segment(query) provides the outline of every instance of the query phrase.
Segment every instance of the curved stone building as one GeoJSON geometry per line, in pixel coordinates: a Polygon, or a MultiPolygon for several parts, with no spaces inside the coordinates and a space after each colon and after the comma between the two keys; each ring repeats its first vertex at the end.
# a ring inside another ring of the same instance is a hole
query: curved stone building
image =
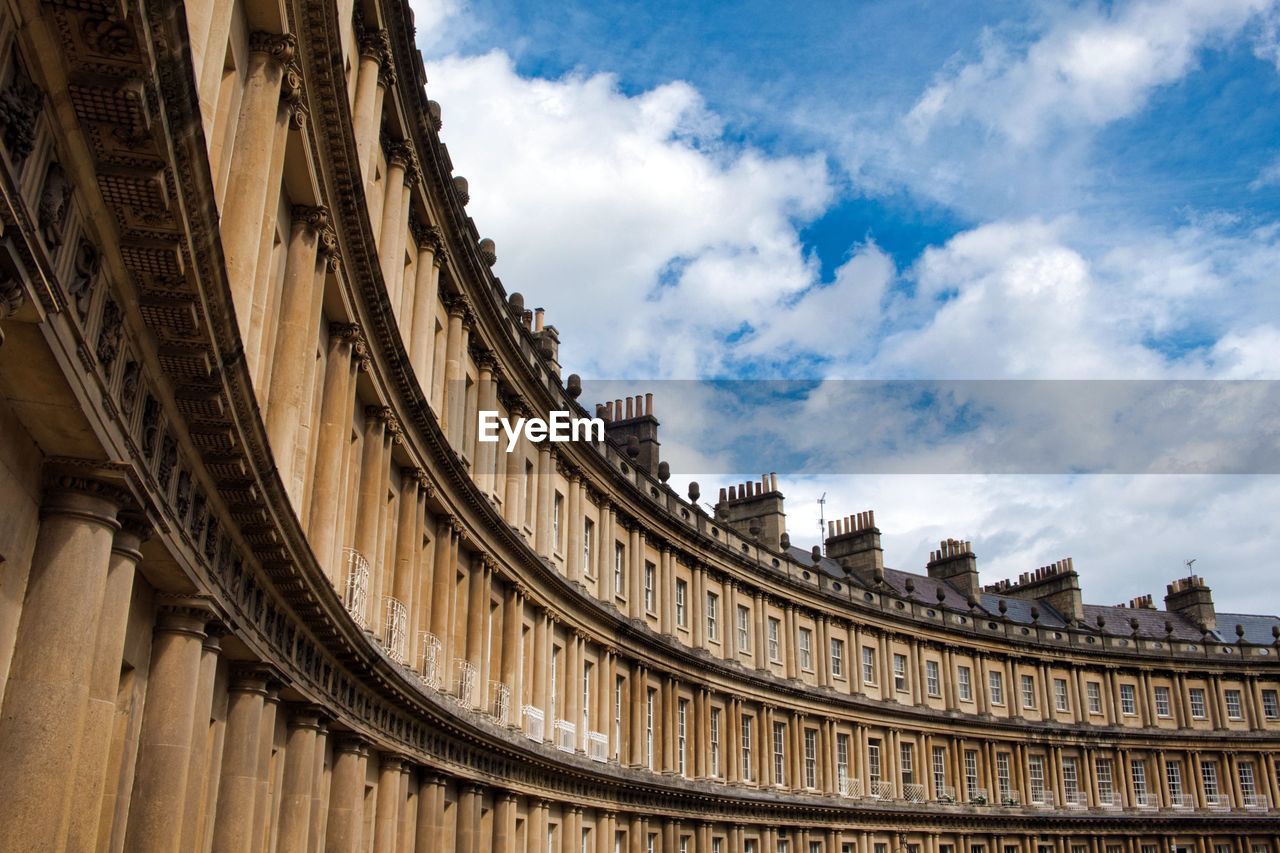
{"type": "Polygon", "coordinates": [[[464,853],[1276,853],[1280,725],[1277,617],[1216,613],[1208,586],[1196,576],[1173,581],[1160,611],[1145,597],[1120,608],[1085,605],[1070,560],[983,588],[969,544],[948,540],[916,574],[884,568],[876,521],[868,511],[833,523],[823,556],[789,547],[777,480],[734,484],[709,514],[666,487],[652,400],[639,397],[605,406],[606,440],[506,448],[476,440],[479,409],[511,416],[583,410],[558,363],[558,332],[490,273],[497,249],[466,214],[467,182],[454,173],[403,0],[10,0],[0,15],[0,848],[16,851],[460,851],[464,853]]]}

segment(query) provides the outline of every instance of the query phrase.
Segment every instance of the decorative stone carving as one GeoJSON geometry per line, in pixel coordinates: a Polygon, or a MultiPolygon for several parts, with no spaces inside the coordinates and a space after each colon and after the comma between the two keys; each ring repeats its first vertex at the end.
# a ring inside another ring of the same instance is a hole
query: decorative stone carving
{"type": "Polygon", "coordinates": [[[86,45],[98,53],[114,57],[128,57],[136,54],[137,46],[131,29],[122,21],[116,18],[90,17],[85,20],[82,26],[82,34],[86,45]]]}
{"type": "Polygon", "coordinates": [[[329,211],[325,206],[299,205],[293,205],[291,212],[292,223],[303,225],[321,234],[329,229],[329,211]]]}
{"type": "Polygon", "coordinates": [[[50,249],[60,246],[63,238],[63,230],[70,199],[72,187],[58,161],[51,161],[47,169],[37,211],[41,234],[50,249]]]}
{"type": "Polygon", "coordinates": [[[68,295],[72,297],[78,316],[82,322],[87,318],[91,302],[94,282],[101,265],[101,260],[96,246],[89,240],[81,238],[75,254],[72,277],[67,287],[68,295]]]}
{"type": "Polygon", "coordinates": [[[283,65],[291,63],[296,53],[297,39],[293,34],[280,34],[261,31],[255,31],[250,34],[249,41],[249,51],[255,53],[263,53],[283,65]]]}
{"type": "Polygon", "coordinates": [[[105,372],[109,373],[118,353],[123,330],[123,320],[121,312],[115,300],[108,299],[103,309],[102,321],[95,352],[97,358],[105,372]]]}
{"type": "Polygon", "coordinates": [[[470,202],[469,183],[465,177],[459,175],[453,177],[453,183],[455,191],[461,205],[465,206],[470,202]]]}
{"type": "Polygon", "coordinates": [[[130,358],[126,363],[123,373],[120,395],[120,403],[121,411],[127,416],[131,415],[136,405],[136,400],[141,371],[141,364],[130,358]]]}
{"type": "Polygon", "coordinates": [[[16,60],[14,77],[10,84],[0,95],[0,126],[3,130],[2,139],[15,166],[20,166],[33,149],[37,115],[42,107],[43,95],[30,78],[21,62],[16,60]]]}
{"type": "Polygon", "coordinates": [[[166,434],[163,438],[161,451],[158,464],[157,477],[159,482],[163,488],[167,488],[177,459],[177,448],[176,443],[172,437],[166,434]]]}
{"type": "Polygon", "coordinates": [[[431,126],[438,134],[442,128],[442,110],[440,104],[433,100],[428,100],[428,115],[431,126]]]}
{"type": "Polygon", "coordinates": [[[282,83],[281,100],[290,111],[290,124],[293,129],[298,130],[304,128],[309,112],[309,108],[306,103],[304,87],[304,80],[301,69],[296,63],[291,63],[287,68],[282,83]]]}
{"type": "Polygon", "coordinates": [[[149,458],[154,452],[156,448],[156,440],[158,436],[160,417],[160,404],[153,396],[147,394],[144,405],[141,429],[141,439],[143,454],[149,458]]]}
{"type": "Polygon", "coordinates": [[[485,238],[479,241],[478,249],[481,259],[490,267],[495,266],[497,258],[495,242],[490,238],[485,238]]]}

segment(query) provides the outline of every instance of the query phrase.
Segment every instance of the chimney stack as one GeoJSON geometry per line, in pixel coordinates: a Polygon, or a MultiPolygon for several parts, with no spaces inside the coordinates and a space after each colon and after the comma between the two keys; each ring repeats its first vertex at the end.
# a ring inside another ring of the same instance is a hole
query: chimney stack
{"type": "Polygon", "coordinates": [[[1174,581],[1168,585],[1165,600],[1165,609],[1170,612],[1175,612],[1210,630],[1216,630],[1216,615],[1210,589],[1202,579],[1194,574],[1174,581]]]}
{"type": "Polygon", "coordinates": [[[782,550],[782,538],[786,531],[785,526],[784,498],[777,488],[776,474],[762,475],[760,482],[746,482],[720,490],[720,499],[715,508],[715,516],[745,538],[754,538],[763,546],[776,552],[782,550]]]}
{"type": "Polygon", "coordinates": [[[660,459],[658,435],[659,423],[653,413],[653,394],[630,396],[624,399],[618,399],[604,405],[607,413],[605,428],[607,436],[625,448],[633,435],[639,443],[639,452],[635,459],[636,466],[656,476],[660,459]]]}
{"type": "Polygon", "coordinates": [[[855,574],[868,583],[873,583],[882,578],[884,565],[879,529],[875,525],[874,511],[868,510],[829,522],[826,541],[826,556],[838,561],[847,573],[855,574]]]}
{"type": "Polygon", "coordinates": [[[942,540],[938,549],[930,552],[930,558],[927,564],[927,571],[930,578],[944,581],[968,598],[977,598],[980,590],[976,558],[969,541],[953,539],[942,540]]]}

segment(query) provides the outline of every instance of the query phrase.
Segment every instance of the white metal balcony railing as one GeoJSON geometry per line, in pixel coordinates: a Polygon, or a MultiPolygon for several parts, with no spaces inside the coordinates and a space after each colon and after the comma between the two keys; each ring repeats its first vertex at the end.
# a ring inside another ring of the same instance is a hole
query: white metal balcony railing
{"type": "Polygon", "coordinates": [[[525,723],[525,734],[531,741],[542,742],[545,738],[545,715],[542,709],[531,705],[525,705],[522,710],[525,723]]]}
{"type": "Polygon", "coordinates": [[[1027,805],[1034,808],[1052,808],[1054,805],[1054,796],[1053,792],[1043,789],[1037,791],[1033,790],[1029,796],[1027,805]]]}
{"type": "Polygon", "coordinates": [[[390,657],[397,662],[403,664],[407,662],[408,650],[407,609],[403,603],[391,596],[384,596],[384,627],[383,646],[390,657]]]}
{"type": "Polygon", "coordinates": [[[1244,794],[1242,797],[1242,805],[1244,809],[1251,810],[1267,810],[1269,807],[1269,801],[1266,795],[1254,793],[1255,794],[1244,794]]]}
{"type": "Polygon", "coordinates": [[[868,797],[872,799],[884,800],[893,799],[895,795],[894,786],[892,782],[881,780],[871,782],[869,789],[868,797]]]}
{"type": "Polygon", "coordinates": [[[954,804],[957,800],[957,796],[956,789],[952,786],[948,786],[944,785],[939,787],[937,794],[937,802],[947,804],[954,804]]]}
{"type": "Polygon", "coordinates": [[[1155,808],[1158,804],[1156,797],[1153,793],[1146,791],[1137,791],[1134,795],[1134,803],[1137,808],[1142,809],[1148,809],[1155,808]]]}
{"type": "Polygon", "coordinates": [[[489,690],[491,698],[490,705],[490,715],[496,723],[502,726],[508,725],[510,721],[510,689],[508,685],[499,681],[489,680],[489,690]]]}
{"type": "Polygon", "coordinates": [[[473,710],[479,708],[479,681],[477,668],[466,659],[457,658],[454,663],[457,676],[454,683],[455,695],[462,706],[473,710]]]}
{"type": "Polygon", "coordinates": [[[990,802],[987,789],[980,787],[974,787],[969,790],[969,803],[979,805],[986,805],[990,802]]]}
{"type": "Polygon", "coordinates": [[[352,548],[344,548],[346,578],[343,588],[343,605],[360,628],[368,628],[368,590],[370,573],[368,561],[360,552],[352,548]]]}
{"type": "Polygon", "coordinates": [[[588,757],[595,761],[603,763],[608,762],[608,738],[604,733],[592,731],[588,731],[586,736],[588,757]]]}
{"type": "Polygon", "coordinates": [[[576,751],[576,726],[573,722],[561,719],[555,719],[553,726],[554,744],[560,751],[571,752],[576,751]]]}
{"type": "Polygon", "coordinates": [[[924,784],[914,783],[904,783],[903,788],[903,796],[904,800],[910,803],[924,803],[927,798],[926,789],[924,784]]]}
{"type": "Polygon", "coordinates": [[[1230,810],[1230,798],[1224,794],[1206,794],[1205,799],[1206,807],[1211,810],[1220,811],[1230,810]]]}
{"type": "Polygon", "coordinates": [[[1067,808],[1074,809],[1082,809],[1086,808],[1088,804],[1085,792],[1081,790],[1067,790],[1064,795],[1064,804],[1067,808]]]}
{"type": "Polygon", "coordinates": [[[1194,808],[1194,799],[1190,794],[1182,793],[1170,794],[1170,804],[1171,808],[1179,810],[1188,810],[1194,808]]]}
{"type": "Polygon", "coordinates": [[[1000,793],[1000,800],[999,804],[1003,806],[1017,806],[1021,804],[1021,792],[1009,789],[1000,793]]]}
{"type": "Polygon", "coordinates": [[[842,796],[848,798],[861,798],[863,795],[862,783],[860,779],[847,777],[839,780],[839,791],[842,796]]]}
{"type": "Polygon", "coordinates": [[[1122,803],[1120,795],[1116,790],[1108,793],[1099,793],[1097,798],[1098,808],[1109,809],[1117,809],[1122,807],[1122,803]]]}
{"type": "Polygon", "coordinates": [[[425,631],[420,633],[421,663],[419,679],[425,686],[437,691],[442,689],[444,678],[444,661],[441,642],[434,634],[425,631]]]}

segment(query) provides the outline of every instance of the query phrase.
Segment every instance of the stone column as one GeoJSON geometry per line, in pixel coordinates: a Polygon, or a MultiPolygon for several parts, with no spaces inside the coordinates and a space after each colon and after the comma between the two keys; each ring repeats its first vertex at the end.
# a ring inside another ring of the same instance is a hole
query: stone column
{"type": "MultiPolygon", "coordinates": [[[[794,606],[789,603],[785,607],[785,636],[783,640],[785,644],[785,661],[786,665],[785,676],[789,679],[798,678],[799,670],[797,660],[797,634],[796,615],[794,606]]],[[[887,662],[882,662],[883,666],[887,668],[887,662]]]]}
{"type": "Polygon", "coordinates": [[[313,552],[336,587],[342,582],[342,564],[338,551],[340,498],[343,482],[343,464],[349,442],[355,390],[352,358],[354,354],[364,355],[364,344],[358,325],[334,323],[330,325],[325,374],[323,382],[319,429],[308,530],[313,552]]]}
{"type": "Polygon", "coordinates": [[[464,359],[466,354],[467,326],[469,307],[467,300],[462,296],[450,300],[448,307],[448,323],[444,375],[444,407],[441,424],[450,443],[457,452],[462,453],[465,432],[463,419],[466,400],[464,359]]]}
{"type": "MultiPolygon", "coordinates": [[[[425,472],[418,468],[402,467],[396,540],[394,573],[390,584],[391,594],[405,609],[404,632],[400,642],[406,663],[413,666],[415,662],[412,651],[416,646],[415,629],[418,591],[422,588],[420,572],[423,508],[420,499],[420,486],[425,484],[425,472]]],[[[384,639],[390,644],[392,625],[384,625],[384,639]]]]}
{"type": "Polygon", "coordinates": [[[561,523],[567,527],[566,546],[566,571],[568,579],[572,581],[580,581],[582,576],[582,526],[583,514],[581,504],[581,477],[575,472],[570,472],[567,478],[566,516],[561,523]]]}
{"type": "Polygon", "coordinates": [[[457,535],[459,526],[451,516],[441,515],[436,520],[435,552],[431,592],[430,630],[441,644],[440,658],[437,662],[438,670],[447,673],[451,650],[449,601],[451,589],[456,580],[456,567],[457,535]]]}
{"type": "Polygon", "coordinates": [[[336,743],[330,789],[327,825],[325,837],[325,853],[348,853],[362,848],[363,822],[363,807],[367,745],[360,737],[345,736],[336,743]]]}
{"type": "Polygon", "coordinates": [[[389,37],[385,30],[375,30],[364,33],[359,45],[360,56],[353,113],[353,127],[356,137],[358,162],[364,182],[368,183],[373,173],[375,159],[374,155],[380,134],[383,101],[387,87],[394,84],[395,75],[391,66],[389,37]]]}
{"type": "Polygon", "coordinates": [[[107,577],[92,655],[92,667],[84,726],[80,739],[72,798],[67,846],[69,850],[90,850],[97,845],[99,822],[109,760],[120,675],[135,569],[141,557],[140,546],[150,533],[149,526],[141,516],[121,515],[122,525],[115,535],[109,560],[107,577]]]}
{"type": "Polygon", "coordinates": [[[534,526],[534,547],[539,555],[550,558],[552,550],[552,538],[550,514],[551,492],[555,469],[555,457],[549,445],[545,442],[537,446],[536,483],[536,512],[534,526]]]}
{"type": "Polygon", "coordinates": [[[119,507],[128,497],[107,484],[66,475],[55,479],[47,488],[25,597],[22,606],[0,723],[0,751],[5,769],[0,776],[0,827],[9,843],[34,850],[51,849],[64,843],[69,824],[78,749],[91,702],[98,629],[106,588],[119,507]]]}
{"type": "Polygon", "coordinates": [[[544,739],[549,739],[554,721],[551,718],[548,701],[549,641],[549,616],[543,611],[534,614],[534,646],[532,654],[533,667],[532,704],[540,709],[544,716],[544,739]]]}
{"type": "MultiPolygon", "coordinates": [[[[477,485],[485,493],[498,499],[500,490],[497,474],[498,469],[497,458],[499,443],[481,443],[477,442],[473,469],[477,485]]],[[[480,410],[497,411],[497,382],[495,378],[496,360],[492,354],[482,353],[478,360],[479,385],[478,396],[478,406],[480,410]]],[[[500,441],[504,440],[500,434],[500,441]]]]}
{"type": "Polygon", "coordinates": [[[515,853],[515,824],[517,795],[510,791],[497,791],[493,829],[492,853],[515,853]]]}
{"type": "Polygon", "coordinates": [[[368,562],[370,572],[369,591],[366,601],[366,623],[373,621],[370,617],[377,602],[371,600],[375,587],[373,576],[381,562],[381,554],[378,549],[379,530],[385,507],[385,494],[382,490],[383,469],[387,467],[385,440],[386,429],[394,418],[389,407],[368,406],[365,411],[365,422],[357,508],[354,547],[368,562]]]}
{"type": "Polygon", "coordinates": [[[229,853],[252,850],[254,843],[254,814],[259,792],[259,769],[264,717],[264,707],[272,675],[270,669],[259,666],[240,666],[233,671],[228,689],[228,712],[212,850],[216,853],[229,853]]]}
{"type": "Polygon", "coordinates": [[[315,705],[289,706],[288,733],[280,798],[280,813],[278,833],[278,849],[283,853],[308,850],[312,802],[315,780],[317,735],[321,727],[322,710],[315,705]]]}
{"type": "MultiPolygon", "coordinates": [[[[222,739],[211,730],[212,705],[221,653],[220,638],[227,633],[225,626],[214,621],[206,629],[206,637],[202,645],[198,691],[193,719],[192,736],[186,798],[180,849],[187,850],[202,848],[207,837],[209,814],[216,795],[216,779],[210,779],[215,770],[208,766],[211,752],[221,753],[222,739]]],[[[100,839],[104,828],[99,826],[100,839]]]]}
{"type": "MultiPolygon", "coordinates": [[[[388,165],[381,222],[377,242],[380,264],[389,300],[396,318],[405,329],[412,318],[405,318],[401,309],[405,276],[405,245],[408,234],[408,206],[411,201],[409,190],[414,180],[416,171],[412,149],[408,142],[392,143],[387,153],[388,165]]],[[[408,335],[403,335],[406,346],[411,339],[408,335]]]]}
{"type": "Polygon", "coordinates": [[[249,342],[255,283],[264,215],[269,200],[274,200],[270,177],[284,68],[292,59],[296,49],[296,36],[259,32],[250,33],[248,62],[230,168],[236,182],[234,191],[225,194],[220,231],[227,273],[242,341],[249,342]]]}
{"type": "Polygon", "coordinates": [[[762,591],[756,590],[753,595],[753,602],[756,642],[754,661],[756,670],[767,670],[768,666],[767,629],[767,610],[765,597],[762,591]]]}
{"type": "Polygon", "coordinates": [[[420,772],[418,806],[415,834],[415,842],[409,849],[416,853],[432,853],[439,848],[442,835],[443,794],[444,782],[439,776],[423,768],[420,772]]]}
{"type": "Polygon", "coordinates": [[[190,760],[190,752],[204,629],[211,616],[206,603],[195,600],[178,600],[161,606],[153,638],[137,764],[126,835],[125,850],[162,853],[179,849],[190,760]]]}
{"type": "Polygon", "coordinates": [[[402,757],[391,754],[382,754],[380,758],[378,782],[376,790],[376,799],[374,837],[374,853],[397,853],[397,831],[399,827],[401,799],[400,784],[404,763],[402,757]]]}
{"type": "MultiPolygon", "coordinates": [[[[484,558],[476,558],[467,573],[468,587],[466,617],[466,658],[479,673],[482,666],[482,657],[485,653],[484,644],[484,626],[488,613],[488,590],[486,582],[487,571],[484,558]]],[[[479,685],[478,693],[483,694],[486,685],[479,685]]]]}
{"type": "Polygon", "coordinates": [[[412,312],[410,355],[413,368],[425,397],[430,401],[431,373],[431,362],[434,351],[434,337],[439,275],[444,259],[440,233],[437,228],[422,223],[411,214],[410,225],[417,251],[414,296],[412,312]]]}
{"type": "Polygon", "coordinates": [[[476,784],[464,784],[459,794],[457,817],[457,828],[455,838],[455,853],[479,853],[479,834],[482,788],[476,784]]]}
{"type": "Polygon", "coordinates": [[[312,323],[315,290],[317,286],[317,261],[320,232],[327,227],[329,218],[327,208],[294,204],[283,281],[280,289],[277,339],[266,402],[265,422],[268,438],[280,478],[296,504],[300,498],[294,488],[295,442],[311,390],[305,383],[314,343],[308,336],[312,323]]]}

